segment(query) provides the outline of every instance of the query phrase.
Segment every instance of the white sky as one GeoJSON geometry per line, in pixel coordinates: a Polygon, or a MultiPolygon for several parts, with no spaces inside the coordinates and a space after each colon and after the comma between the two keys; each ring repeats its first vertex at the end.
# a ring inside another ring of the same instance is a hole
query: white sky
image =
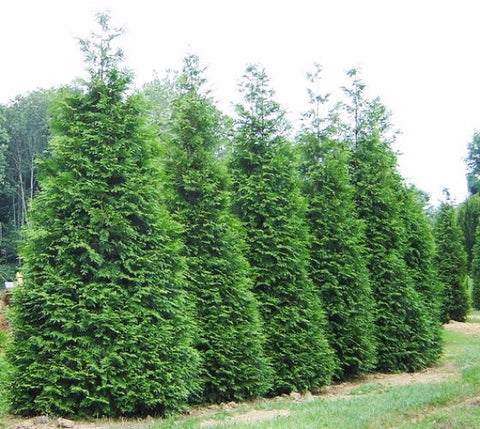
{"type": "Polygon", "coordinates": [[[430,194],[435,205],[441,197],[443,188],[447,187],[458,203],[467,196],[464,161],[474,129],[480,128],[480,1],[474,0],[153,0],[0,0],[0,103],[5,103],[17,95],[36,89],[67,84],[83,73],[82,55],[75,37],[86,37],[94,27],[96,12],[110,9],[113,23],[126,29],[122,42],[128,66],[135,71],[138,85],[152,79],[155,70],[162,74],[166,68],[178,68],[184,55],[191,52],[199,54],[202,63],[208,67],[207,76],[222,107],[237,100],[237,85],[247,63],[260,62],[266,67],[279,101],[294,117],[306,108],[306,72],[311,71],[314,61],[323,65],[325,92],[331,92],[347,82],[344,72],[353,66],[359,67],[371,96],[379,95],[393,114],[394,125],[401,130],[396,147],[401,152],[400,169],[405,178],[430,194]]]}

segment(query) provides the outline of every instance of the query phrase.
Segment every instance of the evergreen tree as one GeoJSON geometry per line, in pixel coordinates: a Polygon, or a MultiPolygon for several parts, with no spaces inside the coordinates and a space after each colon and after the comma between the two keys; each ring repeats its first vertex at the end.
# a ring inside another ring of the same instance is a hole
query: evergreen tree
{"type": "Polygon", "coordinates": [[[248,66],[241,88],[246,104],[237,106],[238,120],[237,132],[232,151],[231,167],[233,172],[234,208],[246,230],[248,249],[247,254],[253,273],[254,291],[258,298],[266,336],[266,354],[271,360],[274,372],[273,393],[277,394],[297,390],[301,391],[317,389],[330,380],[333,368],[333,355],[325,337],[325,321],[323,311],[308,274],[307,232],[304,215],[306,205],[300,194],[299,181],[292,147],[285,137],[287,126],[283,112],[274,100],[265,72],[257,66],[248,66]]]}
{"type": "Polygon", "coordinates": [[[365,223],[365,241],[373,295],[375,304],[374,315],[376,329],[378,368],[384,371],[415,370],[426,366],[430,360],[425,358],[425,351],[430,344],[431,334],[429,321],[422,297],[415,288],[411,273],[405,261],[406,232],[402,212],[401,198],[403,186],[401,179],[396,170],[396,157],[390,146],[388,115],[385,108],[377,98],[370,102],[363,95],[364,84],[359,86],[357,73],[353,72],[349,75],[354,79],[352,89],[346,91],[353,101],[348,110],[355,116],[356,129],[350,132],[350,143],[353,149],[351,165],[353,183],[355,187],[355,199],[358,215],[365,223]],[[364,106],[361,111],[356,106],[364,106]]]}
{"type": "Polygon", "coordinates": [[[171,205],[176,220],[183,224],[184,253],[187,258],[189,289],[195,300],[198,325],[199,329],[197,347],[203,360],[201,399],[208,402],[218,402],[244,399],[263,395],[270,386],[271,370],[264,356],[263,347],[264,339],[261,329],[258,306],[251,290],[249,266],[243,255],[245,247],[238,231],[238,225],[230,211],[230,196],[227,188],[229,180],[227,170],[215,155],[222,143],[220,114],[204,89],[204,80],[196,56],[190,56],[185,59],[183,73],[180,77],[178,95],[173,101],[171,128],[172,135],[169,144],[167,169],[173,191],[171,205]]]}
{"type": "Polygon", "coordinates": [[[410,187],[403,190],[403,221],[405,226],[406,236],[405,261],[414,282],[414,287],[420,295],[425,306],[429,326],[426,339],[427,343],[423,354],[426,364],[432,364],[437,360],[442,351],[442,327],[440,318],[441,304],[441,285],[438,280],[434,262],[435,254],[435,242],[431,223],[424,210],[428,197],[414,187],[410,187]]]}
{"type": "Polygon", "coordinates": [[[183,289],[182,260],[179,256],[178,226],[171,221],[163,207],[157,158],[157,144],[146,124],[141,99],[126,92],[132,76],[118,67],[120,55],[113,50],[112,42],[120,32],[110,29],[108,15],[99,15],[98,19],[102,32],[82,44],[89,64],[90,78],[82,88],[64,91],[54,113],[51,158],[42,164],[41,190],[30,210],[25,244],[22,250],[24,285],[16,289],[13,304],[13,343],[8,355],[14,370],[11,384],[12,410],[22,415],[45,414],[79,416],[111,416],[165,414],[178,409],[190,395],[197,379],[197,352],[191,347],[192,325],[183,289]]]}
{"type": "MultiPolygon", "coordinates": [[[[353,196],[353,188],[350,183],[349,170],[349,151],[341,144],[330,140],[326,135],[330,129],[322,129],[321,106],[328,99],[310,89],[309,93],[312,109],[305,115],[308,120],[309,126],[305,128],[299,140],[301,152],[301,169],[303,181],[303,187],[308,203],[307,214],[310,230],[310,254],[311,278],[321,296],[328,322],[329,341],[336,354],[339,365],[334,375],[338,380],[363,374],[375,366],[375,354],[373,312],[373,304],[363,246],[363,225],[356,217],[353,196]]],[[[317,83],[321,69],[317,66],[316,74],[308,75],[312,84],[317,83]]]]}
{"type": "Polygon", "coordinates": [[[448,200],[440,205],[435,221],[435,238],[437,250],[435,260],[438,272],[439,278],[443,288],[442,297],[442,309],[441,318],[443,322],[447,322],[451,319],[463,322],[466,318],[469,306],[469,301],[466,277],[467,259],[465,251],[462,242],[462,233],[460,228],[457,223],[455,209],[448,200]]]}
{"type": "Polygon", "coordinates": [[[472,283],[472,292],[471,290],[472,298],[472,303],[474,308],[478,310],[480,309],[480,239],[480,227],[477,227],[476,236],[476,240],[475,244],[473,248],[473,258],[471,271],[472,283]]]}
{"type": "Polygon", "coordinates": [[[472,269],[472,264],[475,242],[476,244],[476,232],[480,217],[480,195],[476,194],[473,194],[466,199],[457,209],[457,219],[463,233],[464,244],[467,255],[467,269],[470,273],[472,269]]]}

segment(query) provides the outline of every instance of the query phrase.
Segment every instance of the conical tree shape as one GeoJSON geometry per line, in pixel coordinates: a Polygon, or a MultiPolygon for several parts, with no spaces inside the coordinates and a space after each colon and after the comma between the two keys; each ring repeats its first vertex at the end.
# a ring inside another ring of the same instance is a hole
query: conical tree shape
{"type": "Polygon", "coordinates": [[[442,352],[442,327],[440,319],[441,303],[441,285],[438,279],[434,261],[435,255],[435,241],[432,226],[430,221],[424,212],[424,208],[426,201],[422,193],[413,187],[403,189],[403,219],[406,235],[405,260],[414,283],[414,287],[420,295],[425,306],[429,326],[425,342],[423,357],[425,364],[429,365],[435,362],[442,352]]]}
{"type": "Polygon", "coordinates": [[[325,137],[318,137],[312,133],[306,133],[300,139],[302,155],[301,171],[304,182],[304,191],[308,201],[307,217],[310,227],[310,260],[312,281],[320,293],[328,322],[329,341],[336,354],[339,365],[334,375],[338,379],[343,379],[363,374],[374,368],[376,360],[373,317],[373,303],[363,246],[363,226],[356,217],[353,196],[353,188],[350,183],[348,168],[348,152],[337,143],[331,141],[325,137]]]}
{"type": "Polygon", "coordinates": [[[413,371],[424,367],[431,363],[430,357],[425,358],[426,350],[431,344],[433,326],[427,313],[428,309],[423,296],[416,287],[412,274],[413,268],[409,268],[406,261],[407,234],[402,197],[404,189],[401,177],[397,172],[397,158],[391,147],[389,114],[379,99],[366,100],[363,93],[365,86],[358,77],[358,72],[354,69],[347,72],[352,80],[352,88],[344,90],[351,99],[351,104],[346,108],[352,119],[353,127],[347,127],[346,140],[352,148],[351,170],[352,182],[355,188],[355,201],[358,215],[365,225],[365,247],[367,252],[372,291],[375,305],[374,316],[376,331],[378,368],[383,371],[413,371]]]}
{"type": "Polygon", "coordinates": [[[377,346],[378,369],[385,371],[414,370],[427,366],[423,356],[430,337],[430,326],[422,297],[415,288],[411,274],[404,259],[405,249],[405,231],[401,213],[401,180],[395,171],[396,158],[387,145],[381,143],[376,135],[369,136],[359,135],[353,157],[353,182],[356,188],[355,199],[359,216],[365,223],[366,243],[369,259],[368,266],[372,283],[372,290],[375,303],[375,318],[377,346]]]}
{"type": "Polygon", "coordinates": [[[203,361],[201,376],[202,386],[201,401],[216,402],[239,400],[263,395],[270,386],[271,371],[263,352],[264,337],[262,333],[257,303],[252,291],[248,264],[243,255],[245,245],[237,230],[238,225],[230,211],[230,198],[228,190],[228,173],[215,154],[222,142],[220,122],[220,114],[209,97],[203,91],[203,80],[197,57],[192,56],[185,58],[184,69],[179,81],[179,95],[173,100],[173,106],[167,168],[172,189],[171,206],[175,219],[184,225],[183,239],[185,244],[184,251],[187,260],[189,289],[196,303],[198,330],[197,346],[203,361]]]}
{"type": "Polygon", "coordinates": [[[178,229],[162,207],[161,182],[156,160],[156,143],[146,125],[139,97],[126,94],[131,75],[119,70],[110,46],[112,33],[108,26],[108,16],[99,16],[103,32],[89,44],[84,44],[92,60],[91,77],[84,90],[65,90],[57,105],[53,121],[52,158],[42,166],[41,190],[29,213],[25,244],[22,250],[24,285],[16,289],[13,304],[13,344],[8,354],[14,370],[11,387],[12,409],[19,414],[47,414],[73,416],[112,416],[166,414],[181,407],[196,386],[198,354],[191,346],[192,324],[184,295],[178,229]]]}
{"type": "Polygon", "coordinates": [[[467,259],[466,252],[463,246],[463,239],[461,230],[457,222],[455,210],[453,206],[448,201],[442,203],[438,211],[435,221],[435,239],[437,251],[435,258],[439,279],[443,287],[442,298],[442,309],[441,318],[444,323],[452,319],[457,321],[464,322],[468,313],[469,305],[469,299],[466,279],[467,271],[467,259]]]}
{"type": "Polygon", "coordinates": [[[237,130],[232,152],[231,166],[233,171],[234,209],[242,221],[246,231],[248,250],[247,255],[253,271],[254,290],[258,299],[267,339],[266,352],[272,363],[274,371],[274,380],[272,392],[277,394],[298,390],[303,391],[318,388],[330,380],[332,373],[332,352],[325,337],[324,315],[308,274],[307,231],[304,216],[305,203],[300,194],[295,160],[290,143],[285,138],[286,124],[278,104],[272,100],[273,92],[268,87],[268,80],[264,71],[255,66],[250,66],[245,74],[242,88],[246,105],[237,107],[239,117],[237,130]]]}

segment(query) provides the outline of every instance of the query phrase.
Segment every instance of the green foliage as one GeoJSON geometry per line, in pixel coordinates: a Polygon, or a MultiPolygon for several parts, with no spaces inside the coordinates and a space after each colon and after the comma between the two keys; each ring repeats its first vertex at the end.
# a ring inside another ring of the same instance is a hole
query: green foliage
{"type": "MultiPolygon", "coordinates": [[[[471,269],[472,277],[472,303],[475,309],[480,309],[480,239],[480,229],[478,226],[476,233],[477,238],[475,244],[473,248],[473,252],[472,271],[471,269]]],[[[469,197],[471,198],[475,196],[469,197]]]]}
{"type": "Polygon", "coordinates": [[[167,171],[172,192],[170,206],[176,220],[184,225],[183,238],[185,244],[184,251],[188,269],[187,274],[189,290],[195,301],[198,330],[196,346],[202,358],[200,402],[217,402],[239,400],[260,396],[265,393],[270,386],[271,371],[263,351],[264,336],[261,331],[260,317],[256,300],[251,290],[250,272],[248,264],[243,255],[245,245],[238,231],[238,225],[230,211],[230,196],[228,190],[228,172],[215,155],[222,142],[220,114],[207,94],[203,93],[204,81],[196,56],[185,58],[183,74],[179,78],[178,94],[173,101],[170,139],[168,147],[167,171]]]}
{"type": "Polygon", "coordinates": [[[266,352],[272,363],[274,372],[273,393],[282,393],[294,390],[304,391],[318,388],[330,380],[333,371],[332,352],[325,337],[325,321],[318,297],[308,276],[308,236],[304,217],[305,203],[300,194],[299,180],[296,171],[296,162],[291,144],[286,140],[285,135],[288,125],[284,119],[284,113],[273,99],[273,92],[269,87],[266,73],[257,66],[248,66],[241,88],[246,104],[237,106],[238,124],[232,152],[231,166],[233,173],[234,209],[245,226],[248,249],[247,254],[253,273],[254,291],[258,299],[266,335],[266,352]]]}
{"type": "Polygon", "coordinates": [[[363,374],[375,366],[375,346],[373,316],[373,304],[363,245],[363,225],[356,217],[353,196],[353,188],[350,184],[348,170],[348,152],[339,144],[331,141],[324,137],[319,139],[313,134],[304,134],[300,139],[302,154],[302,173],[304,181],[304,189],[308,202],[307,217],[310,227],[310,255],[311,277],[315,286],[320,293],[328,322],[330,344],[336,353],[339,365],[335,375],[338,380],[363,374]]]}
{"type": "Polygon", "coordinates": [[[466,318],[469,306],[469,299],[467,287],[467,258],[463,243],[462,231],[458,225],[454,208],[448,201],[442,203],[436,216],[435,223],[435,239],[437,251],[435,258],[436,265],[438,272],[438,277],[443,287],[442,298],[442,309],[441,318],[444,323],[451,319],[463,322],[466,318]]]}
{"type": "Polygon", "coordinates": [[[15,262],[16,252],[16,244],[12,238],[15,237],[15,230],[12,225],[9,207],[10,206],[9,189],[6,178],[7,174],[7,165],[5,153],[8,147],[9,137],[7,131],[7,122],[4,108],[0,105],[0,268],[1,280],[8,280],[12,277],[7,276],[8,266],[15,262]]]}
{"type": "Polygon", "coordinates": [[[428,331],[425,339],[426,344],[423,356],[427,364],[432,364],[437,360],[442,351],[442,328],[440,316],[441,306],[441,292],[442,286],[438,280],[434,262],[435,254],[435,241],[431,223],[424,210],[427,201],[422,192],[413,187],[403,189],[403,222],[405,226],[406,240],[405,253],[404,257],[416,290],[419,294],[426,309],[426,315],[428,322],[428,331]]]}
{"type": "Polygon", "coordinates": [[[377,99],[369,103],[363,101],[362,88],[354,94],[354,105],[369,105],[365,111],[353,110],[353,114],[361,115],[355,120],[358,129],[351,133],[356,140],[349,140],[353,150],[351,165],[353,183],[355,187],[355,200],[359,217],[365,222],[365,242],[368,258],[368,263],[375,306],[374,317],[376,328],[378,367],[382,371],[416,370],[424,367],[432,362],[426,351],[431,344],[432,334],[426,307],[422,296],[415,287],[411,272],[405,260],[407,238],[402,213],[402,198],[403,184],[396,170],[396,157],[390,146],[388,139],[380,139],[387,134],[390,127],[385,109],[377,99]]]}
{"type": "Polygon", "coordinates": [[[467,254],[467,267],[469,273],[472,269],[473,251],[476,241],[476,233],[478,222],[480,218],[480,195],[476,194],[473,194],[466,199],[457,209],[457,219],[463,233],[464,244],[467,254]]]}
{"type": "Polygon", "coordinates": [[[55,94],[53,90],[39,90],[23,96],[18,96],[5,107],[5,127],[7,134],[5,155],[6,161],[5,171],[2,163],[2,173],[5,177],[0,194],[1,247],[0,262],[15,268],[18,263],[17,244],[19,236],[18,231],[25,224],[27,206],[38,190],[37,171],[37,160],[45,154],[49,135],[48,125],[49,117],[49,107],[55,94]]]}
{"type": "Polygon", "coordinates": [[[5,150],[9,139],[8,134],[6,130],[7,122],[5,114],[5,110],[3,106],[0,106],[0,184],[3,188],[6,174],[5,171],[6,165],[5,154],[5,150]]]}
{"type": "Polygon", "coordinates": [[[172,105],[177,91],[176,84],[179,76],[173,71],[168,71],[166,75],[162,78],[156,76],[152,81],[145,84],[142,89],[142,93],[149,102],[149,115],[152,121],[159,130],[164,132],[168,130],[172,114],[172,105]]]}
{"type": "Polygon", "coordinates": [[[467,168],[467,183],[469,191],[472,195],[480,193],[480,133],[475,130],[472,140],[468,145],[468,155],[466,160],[467,168]]]}
{"type": "MultiPolygon", "coordinates": [[[[319,95],[313,89],[309,93],[312,110],[306,115],[309,125],[299,138],[301,154],[301,170],[303,182],[303,189],[308,201],[307,215],[310,231],[310,277],[321,296],[328,324],[329,342],[336,354],[338,365],[334,378],[341,379],[361,375],[372,369],[375,364],[375,349],[373,315],[373,304],[363,245],[363,225],[356,217],[353,196],[354,189],[350,183],[349,170],[349,151],[341,144],[324,137],[333,127],[324,125],[330,118],[320,118],[320,111],[328,97],[319,95]]],[[[311,84],[318,84],[320,70],[317,65],[317,72],[310,77],[311,84]]]]}
{"type": "Polygon", "coordinates": [[[53,123],[52,156],[42,164],[41,191],[31,207],[22,253],[25,286],[16,288],[12,304],[13,342],[8,354],[13,370],[11,386],[13,412],[24,415],[45,414],[77,416],[107,416],[165,414],[180,408],[196,386],[198,357],[191,345],[192,327],[188,302],[185,297],[177,225],[171,221],[162,205],[156,143],[147,127],[140,97],[126,95],[131,76],[112,66],[105,66],[101,73],[93,74],[85,89],[65,90],[56,107],[53,123]]]}

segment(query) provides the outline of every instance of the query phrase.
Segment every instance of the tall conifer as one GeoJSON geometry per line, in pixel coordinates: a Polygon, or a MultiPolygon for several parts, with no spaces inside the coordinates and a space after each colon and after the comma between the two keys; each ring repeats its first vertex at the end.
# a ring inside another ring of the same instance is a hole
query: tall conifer
{"type": "Polygon", "coordinates": [[[480,310],[480,227],[477,226],[476,235],[476,241],[473,247],[473,251],[472,252],[473,256],[471,272],[472,284],[472,288],[471,295],[473,307],[478,310],[480,310]]]}
{"type": "Polygon", "coordinates": [[[451,319],[462,322],[465,321],[468,312],[469,304],[469,299],[467,285],[467,256],[463,244],[463,239],[461,230],[457,222],[455,209],[451,203],[447,200],[441,204],[435,219],[435,239],[437,251],[435,258],[439,279],[443,288],[442,297],[442,309],[441,318],[443,322],[447,322],[451,319]]]}
{"type": "Polygon", "coordinates": [[[230,211],[229,179],[226,168],[215,155],[222,143],[220,114],[207,94],[197,57],[190,56],[185,59],[183,73],[179,79],[178,95],[173,101],[170,140],[168,150],[167,170],[172,193],[170,205],[175,218],[183,225],[184,252],[187,259],[187,271],[188,287],[196,303],[196,313],[199,330],[197,344],[203,363],[201,400],[218,402],[244,399],[263,395],[270,386],[271,371],[263,352],[264,337],[262,333],[257,303],[251,289],[249,266],[243,255],[245,245],[238,231],[238,225],[230,211]]]}
{"type": "Polygon", "coordinates": [[[197,376],[197,353],[191,346],[192,324],[184,294],[182,276],[183,264],[179,255],[178,226],[171,221],[162,205],[161,182],[157,162],[157,144],[146,125],[141,100],[128,92],[131,74],[118,68],[119,52],[114,52],[111,43],[120,32],[110,28],[108,15],[99,15],[101,33],[82,43],[89,67],[90,79],[80,88],[64,91],[54,112],[50,159],[42,165],[41,191],[29,212],[25,246],[22,251],[24,284],[16,290],[13,302],[13,345],[8,354],[14,370],[11,387],[12,409],[19,414],[49,414],[78,416],[111,416],[165,414],[180,408],[195,387],[197,376]]]}
{"type": "Polygon", "coordinates": [[[241,89],[246,104],[237,106],[238,124],[233,149],[231,165],[233,172],[234,207],[246,230],[248,249],[247,255],[253,271],[254,290],[258,299],[266,333],[266,352],[272,363],[274,372],[273,393],[283,393],[295,390],[303,391],[318,388],[330,380],[332,373],[332,352],[325,337],[325,322],[324,315],[308,274],[307,232],[304,215],[305,203],[301,196],[292,147],[285,137],[287,126],[283,112],[275,101],[265,72],[257,66],[248,66],[241,89]]]}
{"type": "Polygon", "coordinates": [[[467,269],[470,274],[472,268],[472,261],[474,257],[474,249],[476,242],[476,232],[480,217],[480,194],[472,194],[461,204],[459,206],[457,210],[457,220],[463,232],[464,246],[467,253],[467,269]]]}
{"type": "MultiPolygon", "coordinates": [[[[363,245],[363,224],[357,219],[353,196],[353,188],[350,182],[349,167],[350,152],[343,144],[330,140],[327,136],[330,132],[330,126],[323,123],[329,119],[320,116],[320,110],[327,98],[309,89],[311,109],[304,117],[308,122],[299,139],[301,154],[301,169],[303,184],[303,189],[308,201],[307,215],[310,231],[310,254],[311,278],[315,287],[320,292],[328,323],[329,341],[336,354],[338,365],[335,376],[338,380],[360,375],[372,369],[375,364],[375,349],[373,317],[373,303],[363,245]]],[[[317,66],[316,73],[309,75],[312,84],[318,84],[321,69],[317,66]]]]}
{"type": "Polygon", "coordinates": [[[388,113],[378,99],[371,101],[366,100],[363,93],[365,86],[360,80],[357,71],[353,70],[348,73],[352,79],[352,88],[346,91],[352,101],[348,109],[353,118],[348,139],[353,149],[351,165],[352,177],[355,188],[355,201],[359,217],[365,222],[366,247],[368,256],[368,263],[375,305],[374,314],[376,329],[378,368],[385,371],[414,370],[424,367],[428,364],[423,355],[431,337],[429,320],[422,297],[416,289],[412,277],[405,260],[406,237],[401,198],[403,187],[402,180],[396,170],[396,157],[390,146],[388,113]]]}
{"type": "Polygon", "coordinates": [[[435,263],[435,242],[432,225],[424,210],[427,200],[423,194],[413,186],[403,189],[402,207],[403,219],[406,234],[405,261],[412,277],[415,289],[420,295],[425,306],[428,328],[425,338],[423,357],[427,365],[432,364],[437,360],[442,351],[442,327],[440,318],[441,308],[441,284],[438,279],[435,263]]]}

